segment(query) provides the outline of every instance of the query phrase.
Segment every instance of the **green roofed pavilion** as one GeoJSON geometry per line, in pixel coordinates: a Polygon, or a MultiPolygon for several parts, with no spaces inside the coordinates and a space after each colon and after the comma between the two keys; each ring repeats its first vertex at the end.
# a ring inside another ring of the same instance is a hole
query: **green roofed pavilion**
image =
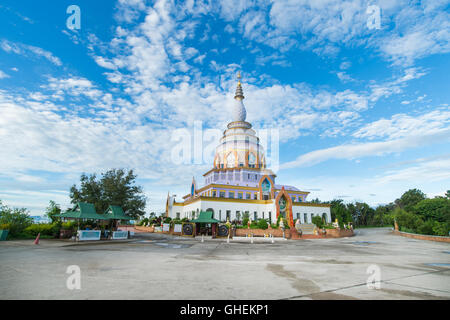
{"type": "Polygon", "coordinates": [[[209,224],[216,223],[220,223],[220,221],[216,219],[212,218],[213,212],[209,211],[204,212],[202,211],[201,211],[199,216],[197,219],[191,220],[191,222],[196,223],[205,223],[209,224]]]}
{"type": "Polygon", "coordinates": [[[110,205],[103,215],[109,219],[116,220],[132,220],[132,218],[126,215],[125,214],[123,210],[120,206],[112,205],[110,205]]]}
{"type": "Polygon", "coordinates": [[[111,219],[103,215],[97,214],[94,205],[90,203],[78,202],[74,207],[73,209],[65,212],[60,215],[61,218],[78,219],[87,219],[102,220],[106,220],[111,219]]]}

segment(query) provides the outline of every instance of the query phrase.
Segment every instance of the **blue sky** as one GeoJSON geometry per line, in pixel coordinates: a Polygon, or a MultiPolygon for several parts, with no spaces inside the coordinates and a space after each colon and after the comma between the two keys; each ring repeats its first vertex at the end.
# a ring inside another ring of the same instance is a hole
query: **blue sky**
{"type": "Polygon", "coordinates": [[[171,160],[173,130],[184,128],[191,130],[195,121],[201,121],[204,129],[223,129],[230,120],[228,111],[233,98],[237,71],[242,70],[247,118],[255,128],[278,129],[280,136],[280,166],[277,183],[293,185],[323,200],[365,201],[374,206],[392,201],[410,188],[420,188],[430,197],[444,194],[450,187],[450,94],[449,77],[450,1],[349,1],[327,0],[267,1],[155,1],[133,0],[105,1],[6,1],[0,5],[0,197],[8,206],[28,207],[33,214],[42,214],[49,201],[54,200],[66,209],[69,205],[68,191],[82,173],[100,172],[117,167],[134,168],[148,197],[147,212],[163,210],[168,190],[180,196],[187,193],[193,176],[202,184],[202,175],[213,163],[178,165],[171,160]],[[67,6],[77,4],[81,11],[81,30],[67,29],[67,6]],[[380,8],[380,28],[370,28],[367,8],[374,5],[380,8]]]}

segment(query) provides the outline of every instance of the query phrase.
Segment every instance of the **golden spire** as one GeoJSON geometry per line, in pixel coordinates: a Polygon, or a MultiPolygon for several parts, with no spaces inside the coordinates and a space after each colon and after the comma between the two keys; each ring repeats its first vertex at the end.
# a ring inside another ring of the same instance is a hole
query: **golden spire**
{"type": "Polygon", "coordinates": [[[240,100],[244,99],[243,90],[242,91],[241,80],[241,74],[239,70],[237,77],[238,78],[238,82],[236,90],[235,99],[239,99],[240,100]]]}

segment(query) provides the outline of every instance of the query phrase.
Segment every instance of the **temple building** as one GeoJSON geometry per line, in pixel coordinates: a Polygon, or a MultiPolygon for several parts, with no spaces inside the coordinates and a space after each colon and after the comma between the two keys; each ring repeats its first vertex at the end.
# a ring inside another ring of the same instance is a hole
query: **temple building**
{"type": "Polygon", "coordinates": [[[244,98],[240,75],[238,75],[239,80],[237,86],[233,108],[231,112],[232,120],[228,125],[216,149],[213,166],[209,171],[204,174],[204,186],[200,187],[193,178],[189,194],[185,195],[182,202],[177,202],[174,196],[168,195],[166,206],[166,216],[173,218],[181,218],[196,219],[201,211],[211,211],[213,218],[222,221],[242,220],[243,214],[248,213],[251,220],[268,219],[271,223],[275,223],[280,215],[293,227],[297,219],[302,223],[311,223],[313,216],[322,216],[327,222],[331,222],[330,205],[324,204],[307,203],[308,192],[295,187],[276,183],[276,175],[267,167],[264,150],[250,123],[246,121],[246,110],[243,102],[244,98]]]}

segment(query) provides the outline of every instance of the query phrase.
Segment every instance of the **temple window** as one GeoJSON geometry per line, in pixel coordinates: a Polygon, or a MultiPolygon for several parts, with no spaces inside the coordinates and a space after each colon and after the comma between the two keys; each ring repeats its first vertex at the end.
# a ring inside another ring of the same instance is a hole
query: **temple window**
{"type": "Polygon", "coordinates": [[[246,199],[251,199],[251,193],[247,192],[246,195],[246,199]]]}
{"type": "Polygon", "coordinates": [[[243,199],[243,193],[239,192],[238,193],[238,199],[243,199]]]}
{"type": "Polygon", "coordinates": [[[220,191],[219,195],[221,198],[225,198],[225,192],[224,191],[220,191]]]}
{"type": "Polygon", "coordinates": [[[258,220],[257,219],[257,213],[255,210],[254,215],[254,221],[258,220]]]}
{"type": "Polygon", "coordinates": [[[230,198],[234,198],[234,192],[228,192],[228,197],[230,198]]]}
{"type": "Polygon", "coordinates": [[[212,192],[212,196],[215,197],[216,197],[216,190],[213,190],[212,192]]]}

